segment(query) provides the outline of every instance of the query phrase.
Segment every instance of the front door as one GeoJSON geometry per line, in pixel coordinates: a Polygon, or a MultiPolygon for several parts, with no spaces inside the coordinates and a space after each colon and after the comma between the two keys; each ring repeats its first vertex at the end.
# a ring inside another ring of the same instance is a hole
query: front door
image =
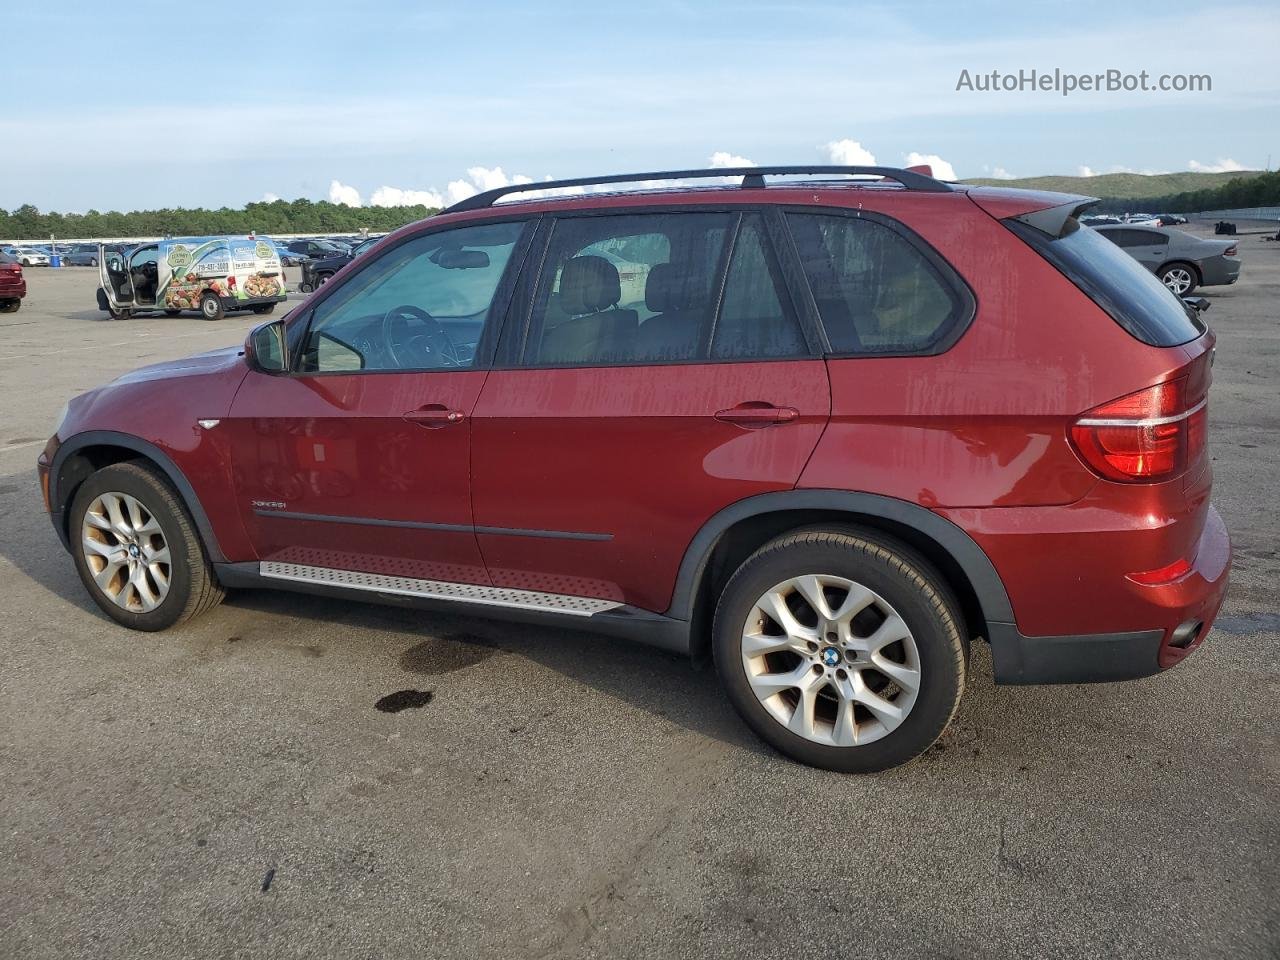
{"type": "Polygon", "coordinates": [[[305,580],[369,586],[359,573],[381,575],[376,582],[395,593],[397,578],[484,584],[488,582],[473,531],[469,491],[470,418],[486,374],[478,358],[509,298],[502,277],[517,266],[526,231],[522,223],[509,222],[421,234],[362,260],[362,267],[315,307],[291,374],[250,373],[237,394],[226,427],[232,439],[234,474],[245,526],[267,574],[305,580]]]}
{"type": "Polygon", "coordinates": [[[701,526],[719,510],[750,495],[793,488],[827,421],[830,405],[826,369],[789,300],[761,213],[728,210],[570,217],[556,219],[541,267],[522,283],[521,299],[530,305],[517,342],[502,345],[511,369],[499,362],[484,387],[473,417],[473,504],[480,547],[494,585],[600,598],[660,612],[668,608],[682,554],[701,526]]]}
{"type": "Polygon", "coordinates": [[[98,245],[98,261],[101,287],[111,308],[116,309],[132,307],[134,303],[133,286],[125,255],[115,250],[109,251],[102,245],[98,245]]]}

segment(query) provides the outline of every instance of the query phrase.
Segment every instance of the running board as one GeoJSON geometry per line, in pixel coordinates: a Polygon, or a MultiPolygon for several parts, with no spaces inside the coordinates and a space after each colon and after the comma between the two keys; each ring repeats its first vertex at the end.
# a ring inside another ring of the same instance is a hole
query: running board
{"type": "Polygon", "coordinates": [[[550,613],[587,617],[624,607],[622,603],[602,599],[479,585],[391,576],[366,572],[269,561],[260,563],[259,573],[264,578],[424,599],[452,601],[550,613]]]}

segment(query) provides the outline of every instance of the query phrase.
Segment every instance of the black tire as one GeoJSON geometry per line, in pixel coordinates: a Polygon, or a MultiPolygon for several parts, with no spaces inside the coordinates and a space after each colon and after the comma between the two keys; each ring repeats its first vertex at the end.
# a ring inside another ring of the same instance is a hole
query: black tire
{"type": "Polygon", "coordinates": [[[1186,297],[1200,285],[1200,276],[1198,270],[1193,264],[1182,262],[1175,262],[1164,265],[1157,273],[1157,277],[1160,281],[1172,290],[1170,283],[1170,275],[1183,270],[1190,279],[1190,285],[1180,291],[1172,291],[1179,297],[1186,297]]]}
{"type": "Polygon", "coordinates": [[[7,314],[15,313],[20,309],[21,303],[21,299],[11,299],[13,300],[0,301],[0,313],[7,314]]]}
{"type": "Polygon", "coordinates": [[[182,311],[179,309],[165,309],[164,311],[165,315],[171,317],[175,317],[179,315],[182,311]]]}
{"type": "Polygon", "coordinates": [[[200,311],[203,318],[208,321],[216,321],[225,318],[225,312],[221,300],[216,293],[207,290],[200,299],[200,311]]]}
{"type": "Polygon", "coordinates": [[[217,581],[194,524],[176,491],[156,472],[142,462],[133,461],[108,466],[92,474],[79,488],[73,500],[68,521],[73,555],[77,571],[86,589],[102,611],[117,622],[132,629],[152,632],[166,629],[210,609],[222,600],[225,594],[217,581]],[[137,499],[157,521],[170,552],[168,593],[155,609],[144,613],[127,610],[113,602],[94,581],[83,545],[82,526],[86,512],[97,497],[109,492],[122,493],[137,499]]]}
{"type": "Polygon", "coordinates": [[[312,292],[313,288],[311,284],[303,282],[298,283],[298,292],[306,294],[312,292]]]}
{"type": "Polygon", "coordinates": [[[270,304],[260,305],[255,305],[251,307],[252,313],[260,315],[269,315],[273,313],[275,308],[275,303],[270,304]]]}
{"type": "Polygon", "coordinates": [[[731,703],[755,733],[786,756],[812,766],[844,773],[876,772],[907,763],[927,750],[944,732],[957,711],[965,681],[968,649],[957,602],[945,581],[925,558],[900,542],[871,531],[826,528],[797,531],[768,542],[742,564],[723,591],[716,610],[713,629],[713,651],[717,670],[731,703]],[[764,706],[751,687],[743,661],[742,638],[747,619],[757,600],[778,583],[807,573],[831,574],[866,586],[888,602],[909,627],[918,652],[920,685],[913,705],[897,727],[879,739],[855,747],[819,743],[791,731],[764,706]]]}

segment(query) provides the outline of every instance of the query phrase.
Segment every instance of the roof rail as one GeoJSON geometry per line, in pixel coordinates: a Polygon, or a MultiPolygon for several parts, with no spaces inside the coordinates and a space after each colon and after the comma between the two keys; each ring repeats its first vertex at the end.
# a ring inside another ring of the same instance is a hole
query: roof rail
{"type": "Polygon", "coordinates": [[[908,190],[926,192],[949,192],[952,188],[942,181],[914,171],[889,167],[820,165],[816,166],[777,166],[717,168],[625,174],[514,184],[485,191],[459,201],[442,211],[449,213],[487,208],[507,194],[619,183],[632,183],[648,181],[716,178],[742,176],[742,188],[756,188],[765,186],[764,177],[798,175],[873,176],[896,181],[908,190]]]}

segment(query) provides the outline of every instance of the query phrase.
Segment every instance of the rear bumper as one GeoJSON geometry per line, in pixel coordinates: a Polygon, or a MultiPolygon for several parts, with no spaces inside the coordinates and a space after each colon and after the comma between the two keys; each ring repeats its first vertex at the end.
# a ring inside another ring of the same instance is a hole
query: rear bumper
{"type": "Polygon", "coordinates": [[[1126,680],[1148,676],[1178,664],[1198,648],[1209,631],[1225,597],[1228,585],[1231,551],[1227,530],[1217,511],[1210,506],[1191,570],[1174,581],[1156,585],[1124,584],[1132,602],[1142,602],[1150,629],[1123,632],[1059,636],[1023,636],[1014,623],[988,623],[996,683],[1014,684],[1086,683],[1126,680]]]}
{"type": "Polygon", "coordinates": [[[1228,285],[1236,282],[1241,272],[1242,262],[1238,259],[1223,257],[1214,257],[1201,262],[1202,285],[1206,286],[1217,285],[1228,285]]]}
{"type": "Polygon", "coordinates": [[[22,299],[27,295],[27,286],[25,280],[16,283],[7,283],[0,286],[0,300],[22,299]]]}

